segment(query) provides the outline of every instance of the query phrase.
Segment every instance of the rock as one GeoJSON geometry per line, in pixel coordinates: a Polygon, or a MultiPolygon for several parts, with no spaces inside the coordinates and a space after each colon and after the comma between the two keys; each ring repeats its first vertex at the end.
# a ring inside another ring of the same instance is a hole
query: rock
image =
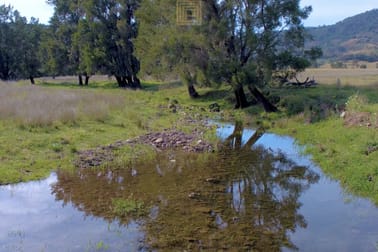
{"type": "Polygon", "coordinates": [[[155,140],[155,141],[153,142],[158,144],[163,142],[164,141],[163,138],[159,138],[155,140]]]}

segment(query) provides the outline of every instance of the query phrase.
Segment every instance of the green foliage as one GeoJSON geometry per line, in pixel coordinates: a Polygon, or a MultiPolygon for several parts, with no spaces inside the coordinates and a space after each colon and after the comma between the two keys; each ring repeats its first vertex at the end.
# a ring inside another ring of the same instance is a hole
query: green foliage
{"type": "MultiPolygon", "coordinates": [[[[208,85],[224,83],[230,86],[235,94],[238,108],[248,106],[243,89],[243,85],[254,85],[265,86],[271,79],[272,71],[290,67],[298,71],[309,65],[303,50],[304,42],[304,30],[300,20],[307,18],[311,10],[310,7],[300,8],[298,1],[281,1],[269,0],[247,4],[243,1],[203,1],[204,22],[200,25],[190,26],[177,26],[173,13],[169,13],[165,11],[175,9],[175,1],[142,1],[141,7],[137,13],[137,17],[141,23],[139,36],[136,41],[138,55],[147,60],[142,63],[142,70],[149,75],[160,74],[162,69],[164,73],[174,70],[180,73],[183,80],[190,86],[198,83],[208,85]],[[291,57],[289,61],[280,61],[278,55],[284,52],[291,57]]],[[[317,56],[314,50],[309,55],[313,58],[317,56]]]]}
{"type": "Polygon", "coordinates": [[[39,25],[37,19],[31,18],[29,24],[26,18],[21,16],[19,12],[10,6],[0,5],[0,79],[4,80],[17,79],[29,79],[29,77],[33,84],[33,78],[40,75],[41,61],[39,54],[39,45],[41,41],[41,34],[44,29],[43,25],[39,25]]]}

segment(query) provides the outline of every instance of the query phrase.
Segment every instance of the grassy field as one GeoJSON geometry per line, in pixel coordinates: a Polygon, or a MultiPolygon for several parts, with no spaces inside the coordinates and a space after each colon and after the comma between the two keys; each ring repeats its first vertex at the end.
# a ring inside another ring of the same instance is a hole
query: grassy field
{"type": "Polygon", "coordinates": [[[347,68],[331,68],[329,64],[326,64],[318,68],[309,68],[304,72],[299,75],[299,80],[305,80],[307,77],[315,79],[318,83],[325,84],[333,84],[344,85],[359,86],[378,85],[378,68],[376,67],[376,63],[368,63],[364,62],[359,64],[366,65],[367,69],[363,69],[356,67],[351,66],[351,63],[347,64],[347,68]]]}
{"type": "Polygon", "coordinates": [[[45,177],[52,171],[60,168],[72,170],[77,151],[109,144],[119,140],[124,140],[144,134],[151,131],[159,131],[165,128],[175,127],[187,132],[196,126],[188,125],[181,120],[184,112],[196,119],[206,115],[200,108],[207,108],[210,101],[208,99],[198,100],[193,107],[192,102],[188,96],[184,87],[170,84],[145,83],[145,90],[122,90],[115,87],[113,82],[97,82],[86,88],[81,88],[71,84],[63,84],[45,83],[33,86],[20,83],[0,83],[0,180],[0,184],[12,183],[45,177]],[[167,107],[172,100],[176,100],[179,106],[186,106],[189,108],[179,113],[174,113],[167,107]]]}
{"type": "MultiPolygon", "coordinates": [[[[197,119],[214,116],[218,119],[229,120],[240,119],[247,125],[263,125],[278,133],[292,135],[302,144],[307,145],[307,150],[328,175],[340,181],[347,190],[355,194],[370,198],[378,205],[378,151],[367,154],[367,150],[374,149],[378,144],[377,112],[378,108],[378,76],[373,74],[378,70],[358,69],[350,76],[359,80],[364,76],[371,76],[368,82],[351,83],[347,85],[326,83],[313,88],[296,88],[274,89],[269,92],[271,96],[280,96],[278,103],[281,113],[265,114],[260,106],[253,106],[244,110],[233,110],[232,96],[227,86],[216,89],[199,89],[202,98],[194,100],[189,98],[185,87],[178,83],[143,83],[144,89],[135,91],[118,89],[114,81],[104,77],[96,77],[88,87],[78,87],[75,78],[39,79],[34,87],[25,83],[0,83],[0,184],[12,183],[42,178],[57,169],[72,169],[78,151],[132,138],[146,133],[174,127],[189,132],[197,125],[189,125],[181,118],[188,116],[197,119]],[[344,110],[355,113],[365,112],[369,114],[372,126],[368,126],[365,122],[354,125],[345,125],[345,120],[339,117],[344,110]],[[221,113],[208,113],[208,106],[216,101],[222,108],[221,113]],[[175,113],[168,105],[173,102],[177,102],[181,109],[175,113]]],[[[331,69],[315,69],[322,75],[334,80],[338,78],[343,82],[348,75],[342,71],[331,69]]],[[[126,150],[122,152],[126,160],[149,151],[141,148],[134,151],[126,150]]],[[[209,138],[213,137],[210,131],[209,138]]]]}

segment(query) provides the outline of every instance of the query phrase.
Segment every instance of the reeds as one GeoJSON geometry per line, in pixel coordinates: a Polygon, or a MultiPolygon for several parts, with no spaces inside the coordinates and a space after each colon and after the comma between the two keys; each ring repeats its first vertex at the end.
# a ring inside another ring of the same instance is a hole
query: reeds
{"type": "Polygon", "coordinates": [[[23,126],[47,126],[57,122],[62,123],[67,123],[74,122],[80,119],[84,119],[105,120],[108,115],[110,110],[120,108],[124,105],[124,98],[120,95],[105,93],[100,93],[99,91],[85,90],[75,90],[53,89],[36,86],[31,86],[19,85],[12,83],[0,83],[0,120],[12,120],[23,126]]]}

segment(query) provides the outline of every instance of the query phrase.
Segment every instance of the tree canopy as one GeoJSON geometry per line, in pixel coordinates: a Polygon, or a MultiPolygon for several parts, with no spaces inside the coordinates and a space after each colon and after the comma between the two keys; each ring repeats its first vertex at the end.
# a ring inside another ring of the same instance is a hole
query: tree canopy
{"type": "MultiPolygon", "coordinates": [[[[309,64],[309,55],[304,48],[304,44],[306,36],[302,21],[307,18],[311,11],[311,7],[300,8],[299,0],[288,0],[284,1],[274,0],[245,1],[227,0],[210,0],[203,3],[203,19],[201,24],[189,26],[180,26],[175,23],[174,14],[162,10],[173,10],[175,1],[150,0],[143,1],[137,15],[140,22],[140,35],[136,40],[138,55],[145,60],[141,65],[145,74],[161,74],[161,70],[170,71],[178,68],[181,72],[182,79],[191,85],[199,82],[204,85],[210,85],[225,83],[231,86],[235,94],[236,107],[246,107],[248,104],[243,87],[247,86],[259,101],[267,102],[257,88],[266,87],[272,80],[273,73],[283,71],[289,68],[295,71],[303,71],[309,64]],[[147,15],[154,10],[153,15],[147,15]]],[[[276,109],[265,103],[267,111],[276,109]]]]}
{"type": "Polygon", "coordinates": [[[40,74],[41,61],[39,56],[39,46],[41,35],[45,28],[37,22],[39,21],[33,18],[29,21],[24,17],[22,17],[18,11],[13,9],[13,7],[4,5],[0,5],[0,79],[9,80],[20,78],[29,78],[33,84],[34,82],[34,77],[39,76],[40,74]]]}
{"type": "Polygon", "coordinates": [[[115,77],[120,87],[141,88],[140,80],[137,76],[141,69],[144,76],[148,75],[157,78],[178,77],[187,85],[190,97],[199,97],[194,85],[212,86],[229,85],[234,93],[236,109],[250,106],[244,90],[247,87],[253,96],[264,105],[266,111],[277,110],[264,96],[260,90],[268,87],[277,79],[281,81],[293,76],[307,67],[321,55],[321,50],[317,48],[305,49],[306,34],[302,21],[307,18],[311,11],[311,7],[300,7],[299,0],[259,0],[255,1],[241,0],[219,0],[197,1],[201,11],[197,21],[193,20],[194,16],[186,17],[191,22],[178,22],[179,15],[175,10],[180,7],[175,0],[47,0],[54,8],[54,14],[48,26],[39,25],[37,20],[32,18],[29,22],[10,6],[2,5],[0,11],[0,79],[29,78],[33,82],[36,75],[77,75],[81,86],[85,75],[85,84],[88,84],[89,77],[94,74],[104,74],[115,77]]]}

